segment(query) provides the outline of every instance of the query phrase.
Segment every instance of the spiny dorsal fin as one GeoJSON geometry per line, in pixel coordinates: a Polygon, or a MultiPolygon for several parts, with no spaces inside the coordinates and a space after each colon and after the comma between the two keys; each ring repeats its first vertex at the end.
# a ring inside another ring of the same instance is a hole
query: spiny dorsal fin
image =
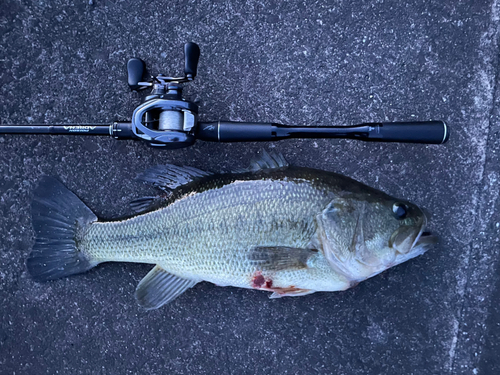
{"type": "Polygon", "coordinates": [[[233,173],[255,172],[260,170],[285,168],[289,166],[288,162],[286,160],[282,154],[272,151],[269,154],[266,150],[262,149],[260,155],[252,159],[249,168],[242,168],[234,170],[233,173]]]}
{"type": "Polygon", "coordinates": [[[172,190],[180,186],[184,185],[197,179],[212,175],[212,173],[204,171],[191,167],[179,167],[174,165],[169,164],[165,165],[161,165],[155,166],[143,172],[137,178],[138,180],[150,183],[154,186],[164,190],[170,189],[172,190]]]}
{"type": "Polygon", "coordinates": [[[318,252],[318,251],[314,249],[283,247],[276,246],[278,247],[256,247],[252,249],[248,257],[251,263],[260,270],[275,270],[273,271],[288,269],[299,269],[308,267],[307,262],[310,257],[318,252]]]}
{"type": "Polygon", "coordinates": [[[198,282],[192,280],[186,279],[170,274],[158,265],[156,265],[140,282],[137,287],[135,293],[136,299],[141,306],[149,310],[158,308],[170,302],[188,289],[194,286],[198,282]]]}

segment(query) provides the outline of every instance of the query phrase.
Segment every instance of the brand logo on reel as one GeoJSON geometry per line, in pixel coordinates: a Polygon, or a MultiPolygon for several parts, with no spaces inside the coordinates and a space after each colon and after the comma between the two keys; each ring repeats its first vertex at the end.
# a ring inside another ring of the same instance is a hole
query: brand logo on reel
{"type": "Polygon", "coordinates": [[[64,129],[69,131],[70,132],[90,132],[88,131],[93,130],[97,127],[95,126],[64,126],[64,129]]]}

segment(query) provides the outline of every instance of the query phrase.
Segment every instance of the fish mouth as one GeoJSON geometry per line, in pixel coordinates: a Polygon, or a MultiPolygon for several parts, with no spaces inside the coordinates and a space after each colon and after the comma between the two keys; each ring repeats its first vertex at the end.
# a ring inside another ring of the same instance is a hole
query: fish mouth
{"type": "Polygon", "coordinates": [[[423,217],[423,221],[419,232],[414,241],[410,250],[411,251],[416,248],[424,248],[426,250],[425,248],[430,245],[435,244],[438,242],[438,237],[434,235],[430,232],[425,230],[427,225],[427,216],[424,212],[423,217]]]}
{"type": "Polygon", "coordinates": [[[396,247],[395,260],[390,266],[402,263],[408,260],[416,257],[423,254],[429,249],[430,245],[437,243],[438,237],[425,230],[425,226],[422,226],[415,238],[411,247],[409,250],[405,251],[402,248],[401,250],[396,247]]]}
{"type": "Polygon", "coordinates": [[[390,245],[395,249],[398,255],[407,255],[414,252],[420,254],[426,251],[428,246],[437,243],[438,238],[430,232],[426,231],[427,221],[426,215],[424,213],[419,227],[400,227],[393,235],[390,241],[390,245]]]}
{"type": "Polygon", "coordinates": [[[398,264],[418,256],[426,252],[430,246],[438,242],[438,237],[434,235],[430,232],[425,230],[425,225],[423,225],[420,230],[413,243],[411,247],[408,251],[402,251],[396,248],[396,264],[398,264]]]}
{"type": "Polygon", "coordinates": [[[410,251],[417,247],[426,246],[430,245],[435,244],[438,242],[438,237],[434,235],[430,232],[428,231],[424,231],[423,227],[415,240],[410,251]]]}

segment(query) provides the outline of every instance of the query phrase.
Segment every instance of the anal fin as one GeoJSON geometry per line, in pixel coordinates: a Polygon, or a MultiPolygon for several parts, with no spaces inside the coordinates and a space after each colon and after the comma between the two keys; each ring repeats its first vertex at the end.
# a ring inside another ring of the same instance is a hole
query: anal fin
{"type": "Polygon", "coordinates": [[[138,304],[148,310],[156,309],[170,302],[187,290],[197,284],[197,281],[182,278],[169,273],[158,265],[156,265],[140,282],[136,289],[135,295],[138,304]]]}

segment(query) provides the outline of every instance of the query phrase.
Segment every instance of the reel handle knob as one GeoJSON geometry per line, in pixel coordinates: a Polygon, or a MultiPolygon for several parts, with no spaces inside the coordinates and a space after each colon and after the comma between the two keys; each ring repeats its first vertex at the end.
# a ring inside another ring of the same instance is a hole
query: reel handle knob
{"type": "Polygon", "coordinates": [[[131,89],[135,91],[140,89],[142,87],[138,84],[143,80],[143,78],[146,68],[144,61],[138,58],[132,58],[128,60],[127,66],[128,84],[131,89]]]}
{"type": "Polygon", "coordinates": [[[200,55],[200,49],[198,45],[192,42],[190,42],[185,44],[184,49],[185,61],[185,65],[184,72],[186,76],[189,80],[193,80],[197,74],[197,67],[200,55]]]}

